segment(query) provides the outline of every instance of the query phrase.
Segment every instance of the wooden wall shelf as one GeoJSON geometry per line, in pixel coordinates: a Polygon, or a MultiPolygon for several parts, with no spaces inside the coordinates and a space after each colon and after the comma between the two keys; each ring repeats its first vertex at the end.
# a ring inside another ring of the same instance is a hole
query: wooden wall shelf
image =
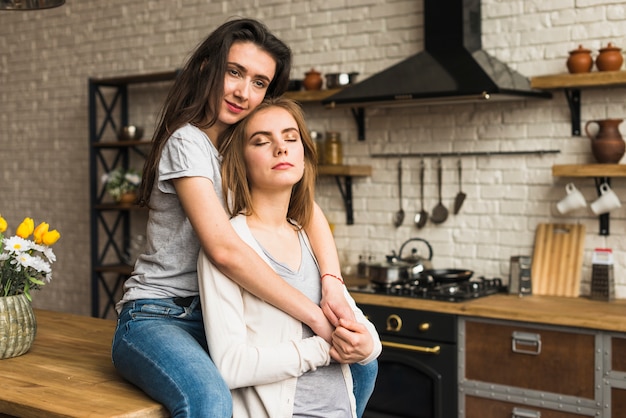
{"type": "MultiPolygon", "coordinates": [[[[554,177],[560,177],[594,178],[597,191],[599,196],[601,195],[600,186],[603,182],[609,184],[612,177],[626,177],[626,165],[622,164],[575,164],[573,165],[554,165],[551,170],[554,177]]],[[[609,236],[609,222],[610,220],[609,213],[599,215],[599,234],[605,236],[609,236]]]]}
{"type": "Polygon", "coordinates": [[[553,176],[562,177],[626,177],[626,165],[622,164],[574,164],[572,165],[554,165],[552,168],[552,172],[553,176]]]}
{"type": "Polygon", "coordinates": [[[335,94],[343,89],[326,89],[324,90],[315,90],[309,91],[305,90],[299,91],[289,91],[284,94],[284,96],[302,103],[309,102],[320,102],[320,105],[322,100],[335,94]]]}
{"type": "Polygon", "coordinates": [[[581,89],[586,88],[594,88],[618,86],[626,86],[626,71],[609,71],[601,72],[597,71],[595,72],[572,74],[560,74],[541,76],[531,78],[531,87],[537,89],[551,90],[552,89],[563,89],[570,109],[572,129],[572,135],[576,136],[580,136],[582,131],[581,126],[580,108],[581,104],[581,89]]]}

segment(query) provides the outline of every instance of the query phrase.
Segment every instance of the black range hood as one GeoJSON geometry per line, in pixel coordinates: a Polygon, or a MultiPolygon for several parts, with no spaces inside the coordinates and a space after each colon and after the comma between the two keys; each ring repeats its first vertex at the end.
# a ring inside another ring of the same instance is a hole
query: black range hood
{"type": "Polygon", "coordinates": [[[423,51],[363,81],[348,87],[322,101],[323,105],[362,107],[369,105],[385,106],[389,105],[436,104],[480,101],[517,100],[528,98],[552,98],[551,93],[531,89],[528,79],[481,49],[481,19],[480,0],[424,0],[424,29],[425,47],[423,51]]]}

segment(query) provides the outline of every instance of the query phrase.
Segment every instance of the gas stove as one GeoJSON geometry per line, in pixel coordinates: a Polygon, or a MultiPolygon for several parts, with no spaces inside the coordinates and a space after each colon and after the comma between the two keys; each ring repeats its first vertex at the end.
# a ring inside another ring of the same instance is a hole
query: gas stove
{"type": "Polygon", "coordinates": [[[499,293],[504,293],[508,291],[507,287],[503,286],[501,278],[486,278],[481,276],[464,281],[435,283],[416,280],[409,280],[388,284],[384,284],[370,283],[366,285],[350,287],[349,291],[354,292],[380,294],[453,302],[462,302],[499,293]]]}

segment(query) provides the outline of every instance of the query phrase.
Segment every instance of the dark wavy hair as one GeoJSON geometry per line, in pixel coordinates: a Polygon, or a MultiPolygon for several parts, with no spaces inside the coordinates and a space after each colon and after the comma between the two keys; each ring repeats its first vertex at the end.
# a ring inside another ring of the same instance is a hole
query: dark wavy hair
{"type": "Polygon", "coordinates": [[[293,187],[287,217],[295,221],[304,228],[309,224],[313,214],[315,186],[317,174],[316,151],[305,122],[305,118],[302,109],[295,101],[282,97],[277,98],[267,99],[257,107],[244,119],[226,129],[220,137],[219,148],[222,158],[222,183],[223,195],[230,197],[227,211],[231,217],[241,213],[248,215],[253,213],[251,194],[244,157],[244,148],[248,141],[246,133],[249,121],[261,111],[276,107],[284,109],[295,119],[304,148],[304,175],[293,187]]]}
{"type": "Polygon", "coordinates": [[[139,192],[139,202],[144,206],[149,204],[151,193],[157,176],[159,162],[164,145],[173,132],[188,123],[203,128],[207,128],[215,124],[219,115],[219,108],[224,90],[224,76],[227,70],[227,59],[231,46],[237,42],[252,42],[273,57],[276,63],[276,72],[267,89],[266,98],[281,96],[286,90],[291,69],[292,55],[290,48],[269,31],[265,24],[253,19],[239,18],[224,23],[210,34],[196,49],[178,74],[169,92],[161,112],[158,125],[153,137],[153,145],[144,165],[142,182],[139,192]]]}

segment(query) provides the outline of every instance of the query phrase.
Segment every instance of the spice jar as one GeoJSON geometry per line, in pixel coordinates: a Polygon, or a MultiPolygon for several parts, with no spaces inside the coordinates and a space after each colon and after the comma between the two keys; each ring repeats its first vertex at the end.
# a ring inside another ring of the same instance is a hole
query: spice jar
{"type": "Polygon", "coordinates": [[[322,140],[323,136],[321,132],[315,131],[309,131],[310,135],[316,154],[316,162],[319,164],[323,164],[324,157],[323,152],[323,144],[322,140]]]}
{"type": "Polygon", "coordinates": [[[337,132],[327,132],[324,147],[324,164],[331,165],[342,165],[342,144],[340,138],[340,134],[337,132]]]}

